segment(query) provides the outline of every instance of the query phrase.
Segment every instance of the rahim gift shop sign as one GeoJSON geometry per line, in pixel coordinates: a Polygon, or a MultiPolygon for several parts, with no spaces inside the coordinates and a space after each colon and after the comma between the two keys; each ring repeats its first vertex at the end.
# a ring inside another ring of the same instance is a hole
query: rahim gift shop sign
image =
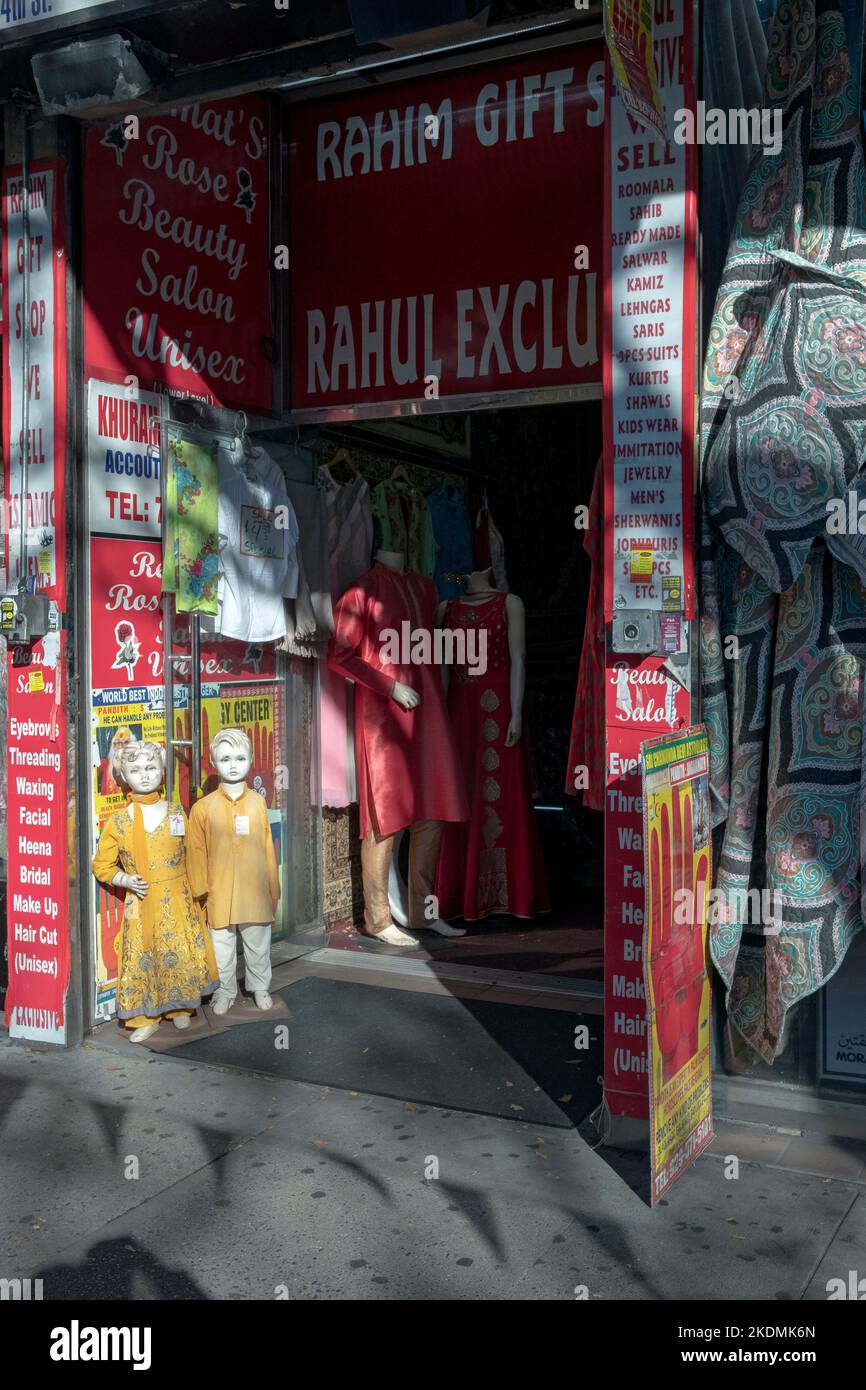
{"type": "Polygon", "coordinates": [[[604,68],[602,47],[596,45],[373,90],[294,112],[291,121],[293,365],[292,404],[295,411],[337,404],[383,402],[594,383],[601,380],[600,317],[603,258],[600,192],[603,184],[604,68]]]}

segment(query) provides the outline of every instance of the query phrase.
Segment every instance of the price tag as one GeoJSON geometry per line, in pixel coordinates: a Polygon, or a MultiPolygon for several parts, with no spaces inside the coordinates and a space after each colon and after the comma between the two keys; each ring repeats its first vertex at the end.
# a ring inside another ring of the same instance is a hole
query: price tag
{"type": "Polygon", "coordinates": [[[169,824],[170,834],[175,837],[183,837],[185,834],[185,829],[183,816],[179,813],[171,813],[169,816],[169,824]]]}
{"type": "Polygon", "coordinates": [[[249,836],[249,817],[237,815],[234,818],[235,834],[249,836]]]}
{"type": "Polygon", "coordinates": [[[38,693],[44,691],[44,676],[42,670],[36,670],[28,673],[28,689],[29,693],[38,693]]]}
{"type": "Polygon", "coordinates": [[[268,559],[282,558],[283,553],[283,537],[277,527],[275,511],[260,507],[242,505],[240,521],[240,552],[244,555],[268,559]]]}

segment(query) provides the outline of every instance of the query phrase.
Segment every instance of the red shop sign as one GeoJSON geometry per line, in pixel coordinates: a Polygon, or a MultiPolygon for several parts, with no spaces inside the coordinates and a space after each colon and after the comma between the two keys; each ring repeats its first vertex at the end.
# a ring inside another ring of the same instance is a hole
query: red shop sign
{"type": "Polygon", "coordinates": [[[9,981],[5,1004],[6,1020],[12,1036],[63,1044],[66,1037],[64,1006],[69,970],[69,891],[72,851],[69,841],[70,811],[67,801],[66,691],[66,634],[63,630],[53,638],[34,644],[32,664],[18,668],[7,658],[8,700],[8,808],[8,947],[9,981]],[[44,644],[50,644],[54,653],[48,658],[44,644]]]}
{"type": "MultiPolygon", "coordinates": [[[[164,662],[161,599],[161,546],[158,542],[95,537],[91,538],[91,689],[130,687],[130,702],[143,700],[142,687],[163,686],[164,662]]],[[[229,639],[201,643],[200,662],[202,682],[225,682],[275,677],[274,644],[247,644],[229,639]]],[[[186,644],[183,640],[183,614],[176,619],[175,650],[181,652],[186,644]]],[[[182,684],[187,677],[183,664],[175,663],[176,680],[182,684]]]]}
{"type": "Polygon", "coordinates": [[[123,122],[91,129],[86,136],[84,288],[86,375],[119,382],[132,375],[144,388],[156,386],[209,399],[217,404],[271,409],[273,372],[265,353],[271,326],[269,283],[267,105],[261,97],[251,96],[189,107],[141,121],[138,138],[125,139],[123,122]]]}
{"type": "Polygon", "coordinates": [[[358,94],[294,112],[291,127],[292,194],[293,409],[450,396],[600,382],[604,80],[603,48],[591,46],[358,94]]]}

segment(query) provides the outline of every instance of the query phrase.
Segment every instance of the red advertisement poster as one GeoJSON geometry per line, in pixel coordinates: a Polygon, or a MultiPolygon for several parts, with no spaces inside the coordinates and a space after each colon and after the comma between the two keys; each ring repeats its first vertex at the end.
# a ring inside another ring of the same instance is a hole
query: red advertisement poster
{"type": "Polygon", "coordinates": [[[644,829],[641,772],[641,748],[646,739],[690,724],[690,694],[657,657],[633,658],[609,655],[606,676],[607,782],[605,808],[605,966],[604,989],[605,1033],[604,1094],[609,1113],[642,1120],[649,1116],[649,1090],[648,1015],[643,962],[645,914],[644,829]]]}
{"type": "Polygon", "coordinates": [[[66,633],[54,634],[34,645],[32,665],[17,668],[7,657],[8,697],[7,757],[8,917],[8,988],[6,996],[6,1020],[11,1036],[57,1043],[65,1042],[64,1002],[69,972],[69,878],[73,874],[68,835],[65,662],[66,633]]]}
{"type": "Polygon", "coordinates": [[[5,489],[9,525],[6,537],[6,568],[9,590],[16,589],[19,577],[22,471],[27,462],[27,493],[24,504],[24,557],[29,586],[65,607],[65,519],[64,486],[66,456],[67,368],[66,341],[66,259],[62,161],[40,160],[30,165],[29,202],[28,303],[24,294],[25,267],[24,198],[20,166],[8,168],[3,175],[2,214],[3,426],[3,454],[7,462],[5,489]],[[27,391],[27,422],[25,427],[23,380],[25,339],[30,346],[27,391]]]}
{"type": "MultiPolygon", "coordinates": [[[[147,687],[162,687],[164,679],[164,655],[162,629],[161,544],[156,542],[94,536],[91,540],[91,689],[125,688],[124,701],[132,703],[156,697],[141,692],[147,687]]],[[[248,644],[227,640],[201,643],[201,678],[203,682],[223,682],[275,677],[276,670],[273,644],[248,644]]],[[[179,624],[175,632],[175,651],[182,651],[188,643],[179,624]]],[[[175,663],[176,682],[184,683],[184,664],[175,663]]]]}
{"type": "Polygon", "coordinates": [[[292,406],[297,410],[336,404],[398,401],[601,382],[600,320],[603,260],[600,198],[603,177],[604,63],[601,43],[474,70],[425,78],[304,108],[292,114],[292,406]]]}
{"type": "Polygon", "coordinates": [[[126,120],[88,130],[84,171],[84,201],[87,232],[84,250],[85,374],[120,382],[131,376],[144,388],[157,386],[217,403],[270,410],[272,395],[269,229],[268,188],[268,108],[262,97],[246,96],[185,108],[140,121],[137,137],[126,138],[126,120]]]}
{"type": "Polygon", "coordinates": [[[650,1100],[651,1203],[657,1203],[713,1139],[710,1046],[711,986],[707,945],[707,905],[711,870],[709,777],[709,742],[705,726],[697,726],[644,743],[642,765],[646,909],[643,942],[644,981],[648,1015],[650,1100]]]}

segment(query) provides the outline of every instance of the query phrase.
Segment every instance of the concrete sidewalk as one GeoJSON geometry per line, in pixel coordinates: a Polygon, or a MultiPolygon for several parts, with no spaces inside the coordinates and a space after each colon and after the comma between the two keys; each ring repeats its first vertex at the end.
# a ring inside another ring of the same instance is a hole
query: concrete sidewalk
{"type": "MultiPolygon", "coordinates": [[[[3,1225],[0,1278],[42,1277],[45,1298],[142,1299],[574,1299],[582,1285],[591,1299],[724,1299],[789,1300],[826,1298],[826,1280],[866,1268],[866,1188],[857,1182],[802,1175],[743,1158],[737,1179],[727,1178],[723,1156],[705,1155],[654,1212],[646,1205],[647,1160],[641,1155],[601,1155],[575,1131],[434,1108],[200,1065],[132,1050],[86,1046],[63,1054],[24,1047],[0,1040],[0,1141],[3,1225]]],[[[727,1132],[726,1153],[735,1153],[736,1136],[727,1132]]]]}

